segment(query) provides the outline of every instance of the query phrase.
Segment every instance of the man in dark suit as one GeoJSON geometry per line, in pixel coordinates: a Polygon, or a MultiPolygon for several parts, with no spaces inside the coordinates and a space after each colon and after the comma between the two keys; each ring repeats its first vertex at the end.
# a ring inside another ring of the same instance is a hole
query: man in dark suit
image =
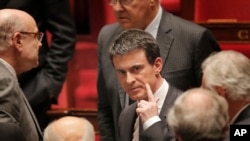
{"type": "Polygon", "coordinates": [[[60,92],[67,73],[68,62],[72,57],[75,45],[76,37],[75,26],[70,12],[68,0],[24,0],[20,1],[14,0],[1,0],[0,4],[0,8],[10,8],[19,9],[28,12],[34,18],[38,25],[39,31],[44,32],[44,33],[49,32],[52,36],[51,41],[47,41],[46,33],[39,52],[39,66],[36,68],[24,73],[19,76],[19,81],[22,88],[35,114],[36,115],[41,126],[41,128],[45,128],[48,123],[46,117],[46,113],[50,108],[51,103],[57,103],[57,99],[60,92]]]}
{"type": "Polygon", "coordinates": [[[9,9],[0,10],[0,75],[0,121],[5,123],[9,122],[17,124],[21,128],[24,135],[26,141],[38,141],[42,140],[42,133],[40,129],[39,125],[33,112],[23,92],[20,87],[17,79],[17,75],[38,66],[39,59],[38,54],[42,39],[43,33],[38,30],[35,20],[27,13],[23,11],[19,10],[9,9]]]}
{"type": "Polygon", "coordinates": [[[142,30],[136,29],[132,29],[123,32],[119,35],[110,48],[110,57],[118,78],[119,82],[126,93],[130,98],[136,102],[124,109],[120,115],[119,120],[119,132],[121,141],[147,141],[167,141],[170,139],[172,134],[169,130],[166,121],[168,110],[174,102],[175,100],[182,92],[171,85],[160,75],[162,68],[163,61],[160,56],[160,50],[154,37],[150,34],[142,30]]]}
{"type": "Polygon", "coordinates": [[[210,32],[206,29],[193,23],[175,16],[163,10],[160,6],[159,0],[152,0],[148,1],[142,0],[123,0],[121,1],[111,0],[110,3],[113,9],[118,22],[114,24],[105,26],[102,29],[99,34],[98,41],[98,80],[97,84],[98,92],[98,121],[101,139],[103,141],[119,141],[117,137],[117,124],[119,115],[122,109],[127,105],[128,101],[125,95],[125,93],[117,82],[116,76],[114,75],[115,71],[112,67],[112,64],[108,56],[108,50],[115,38],[123,29],[138,28],[147,31],[152,34],[157,41],[160,48],[161,56],[163,60],[163,68],[161,72],[162,76],[172,85],[180,89],[185,90],[191,87],[200,86],[202,73],[200,66],[202,62],[211,52],[220,50],[220,49],[216,41],[210,32]]]}
{"type": "Polygon", "coordinates": [[[250,125],[250,100],[249,102],[250,94],[250,84],[249,86],[250,78],[250,59],[241,53],[236,51],[229,50],[227,51],[222,51],[218,53],[212,55],[205,60],[202,65],[203,74],[204,74],[202,81],[202,86],[205,88],[215,92],[224,97],[227,101],[229,105],[229,110],[230,124],[241,124],[250,125]]]}

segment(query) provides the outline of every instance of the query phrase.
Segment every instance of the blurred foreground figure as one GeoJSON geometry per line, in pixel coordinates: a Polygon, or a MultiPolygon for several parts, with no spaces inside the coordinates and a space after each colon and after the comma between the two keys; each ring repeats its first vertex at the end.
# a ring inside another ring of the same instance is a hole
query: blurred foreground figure
{"type": "Polygon", "coordinates": [[[203,62],[202,67],[203,71],[203,75],[202,86],[205,88],[217,93],[226,99],[229,105],[230,124],[237,124],[250,125],[250,70],[250,61],[248,57],[237,51],[228,50],[226,51],[222,51],[212,55],[203,62]]]}
{"type": "Polygon", "coordinates": [[[227,103],[224,98],[210,91],[200,88],[195,88],[189,90],[185,92],[179,97],[178,97],[173,106],[170,110],[167,119],[170,127],[173,128],[179,141],[221,141],[225,138],[226,132],[228,128],[227,124],[228,122],[228,107],[227,103]]]}
{"type": "Polygon", "coordinates": [[[69,116],[65,116],[67,117],[63,117],[51,123],[45,128],[44,135],[44,141],[94,141],[95,139],[95,134],[93,126],[87,119],[77,117],[69,116]]]}

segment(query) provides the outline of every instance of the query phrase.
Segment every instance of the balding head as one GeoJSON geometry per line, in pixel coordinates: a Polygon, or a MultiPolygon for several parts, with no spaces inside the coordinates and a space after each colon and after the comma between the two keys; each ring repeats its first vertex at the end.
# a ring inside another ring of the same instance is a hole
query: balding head
{"type": "Polygon", "coordinates": [[[4,60],[14,68],[16,73],[19,74],[37,66],[38,64],[38,54],[39,48],[42,44],[38,38],[42,37],[42,33],[38,33],[38,28],[35,21],[32,16],[25,12],[20,10],[14,9],[4,9],[0,10],[0,58],[4,60]]]}
{"type": "Polygon", "coordinates": [[[87,120],[83,118],[81,118],[70,116],[65,116],[67,117],[63,117],[55,121],[48,125],[49,126],[45,129],[44,136],[44,141],[94,141],[94,129],[90,122],[87,120]]]}
{"type": "Polygon", "coordinates": [[[179,137],[184,141],[188,140],[203,141],[209,140],[213,141],[222,140],[225,136],[225,132],[227,128],[227,123],[229,118],[228,115],[228,107],[227,103],[224,98],[214,93],[204,89],[200,88],[196,88],[187,91],[180,96],[175,102],[173,106],[170,110],[168,116],[168,121],[169,125],[173,128],[179,137]]]}
{"type": "Polygon", "coordinates": [[[0,53],[8,47],[10,43],[9,44],[12,35],[17,31],[25,31],[31,27],[33,28],[37,28],[35,20],[27,13],[23,11],[15,9],[4,9],[0,10],[0,53]]]}

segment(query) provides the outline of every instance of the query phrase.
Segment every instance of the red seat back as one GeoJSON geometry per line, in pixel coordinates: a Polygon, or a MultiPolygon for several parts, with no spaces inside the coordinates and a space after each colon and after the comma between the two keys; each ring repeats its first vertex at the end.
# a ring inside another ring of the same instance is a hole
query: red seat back
{"type": "Polygon", "coordinates": [[[210,19],[234,19],[238,21],[250,21],[250,1],[248,0],[195,0],[195,4],[194,19],[196,21],[207,21],[210,19]]]}
{"type": "Polygon", "coordinates": [[[163,9],[167,10],[167,11],[172,13],[178,15],[180,14],[181,0],[162,0],[160,1],[161,3],[161,7],[162,5],[163,9]]]}

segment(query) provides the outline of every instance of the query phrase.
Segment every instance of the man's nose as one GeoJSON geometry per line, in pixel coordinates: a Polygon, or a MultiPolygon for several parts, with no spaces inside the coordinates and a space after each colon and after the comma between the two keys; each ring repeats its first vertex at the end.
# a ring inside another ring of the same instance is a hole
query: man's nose
{"type": "Polygon", "coordinates": [[[119,11],[123,10],[123,7],[121,3],[120,2],[120,1],[115,2],[117,3],[112,4],[112,7],[114,11],[119,11]]]}
{"type": "Polygon", "coordinates": [[[127,73],[127,77],[126,82],[129,84],[135,81],[135,77],[130,73],[127,73]]]}

